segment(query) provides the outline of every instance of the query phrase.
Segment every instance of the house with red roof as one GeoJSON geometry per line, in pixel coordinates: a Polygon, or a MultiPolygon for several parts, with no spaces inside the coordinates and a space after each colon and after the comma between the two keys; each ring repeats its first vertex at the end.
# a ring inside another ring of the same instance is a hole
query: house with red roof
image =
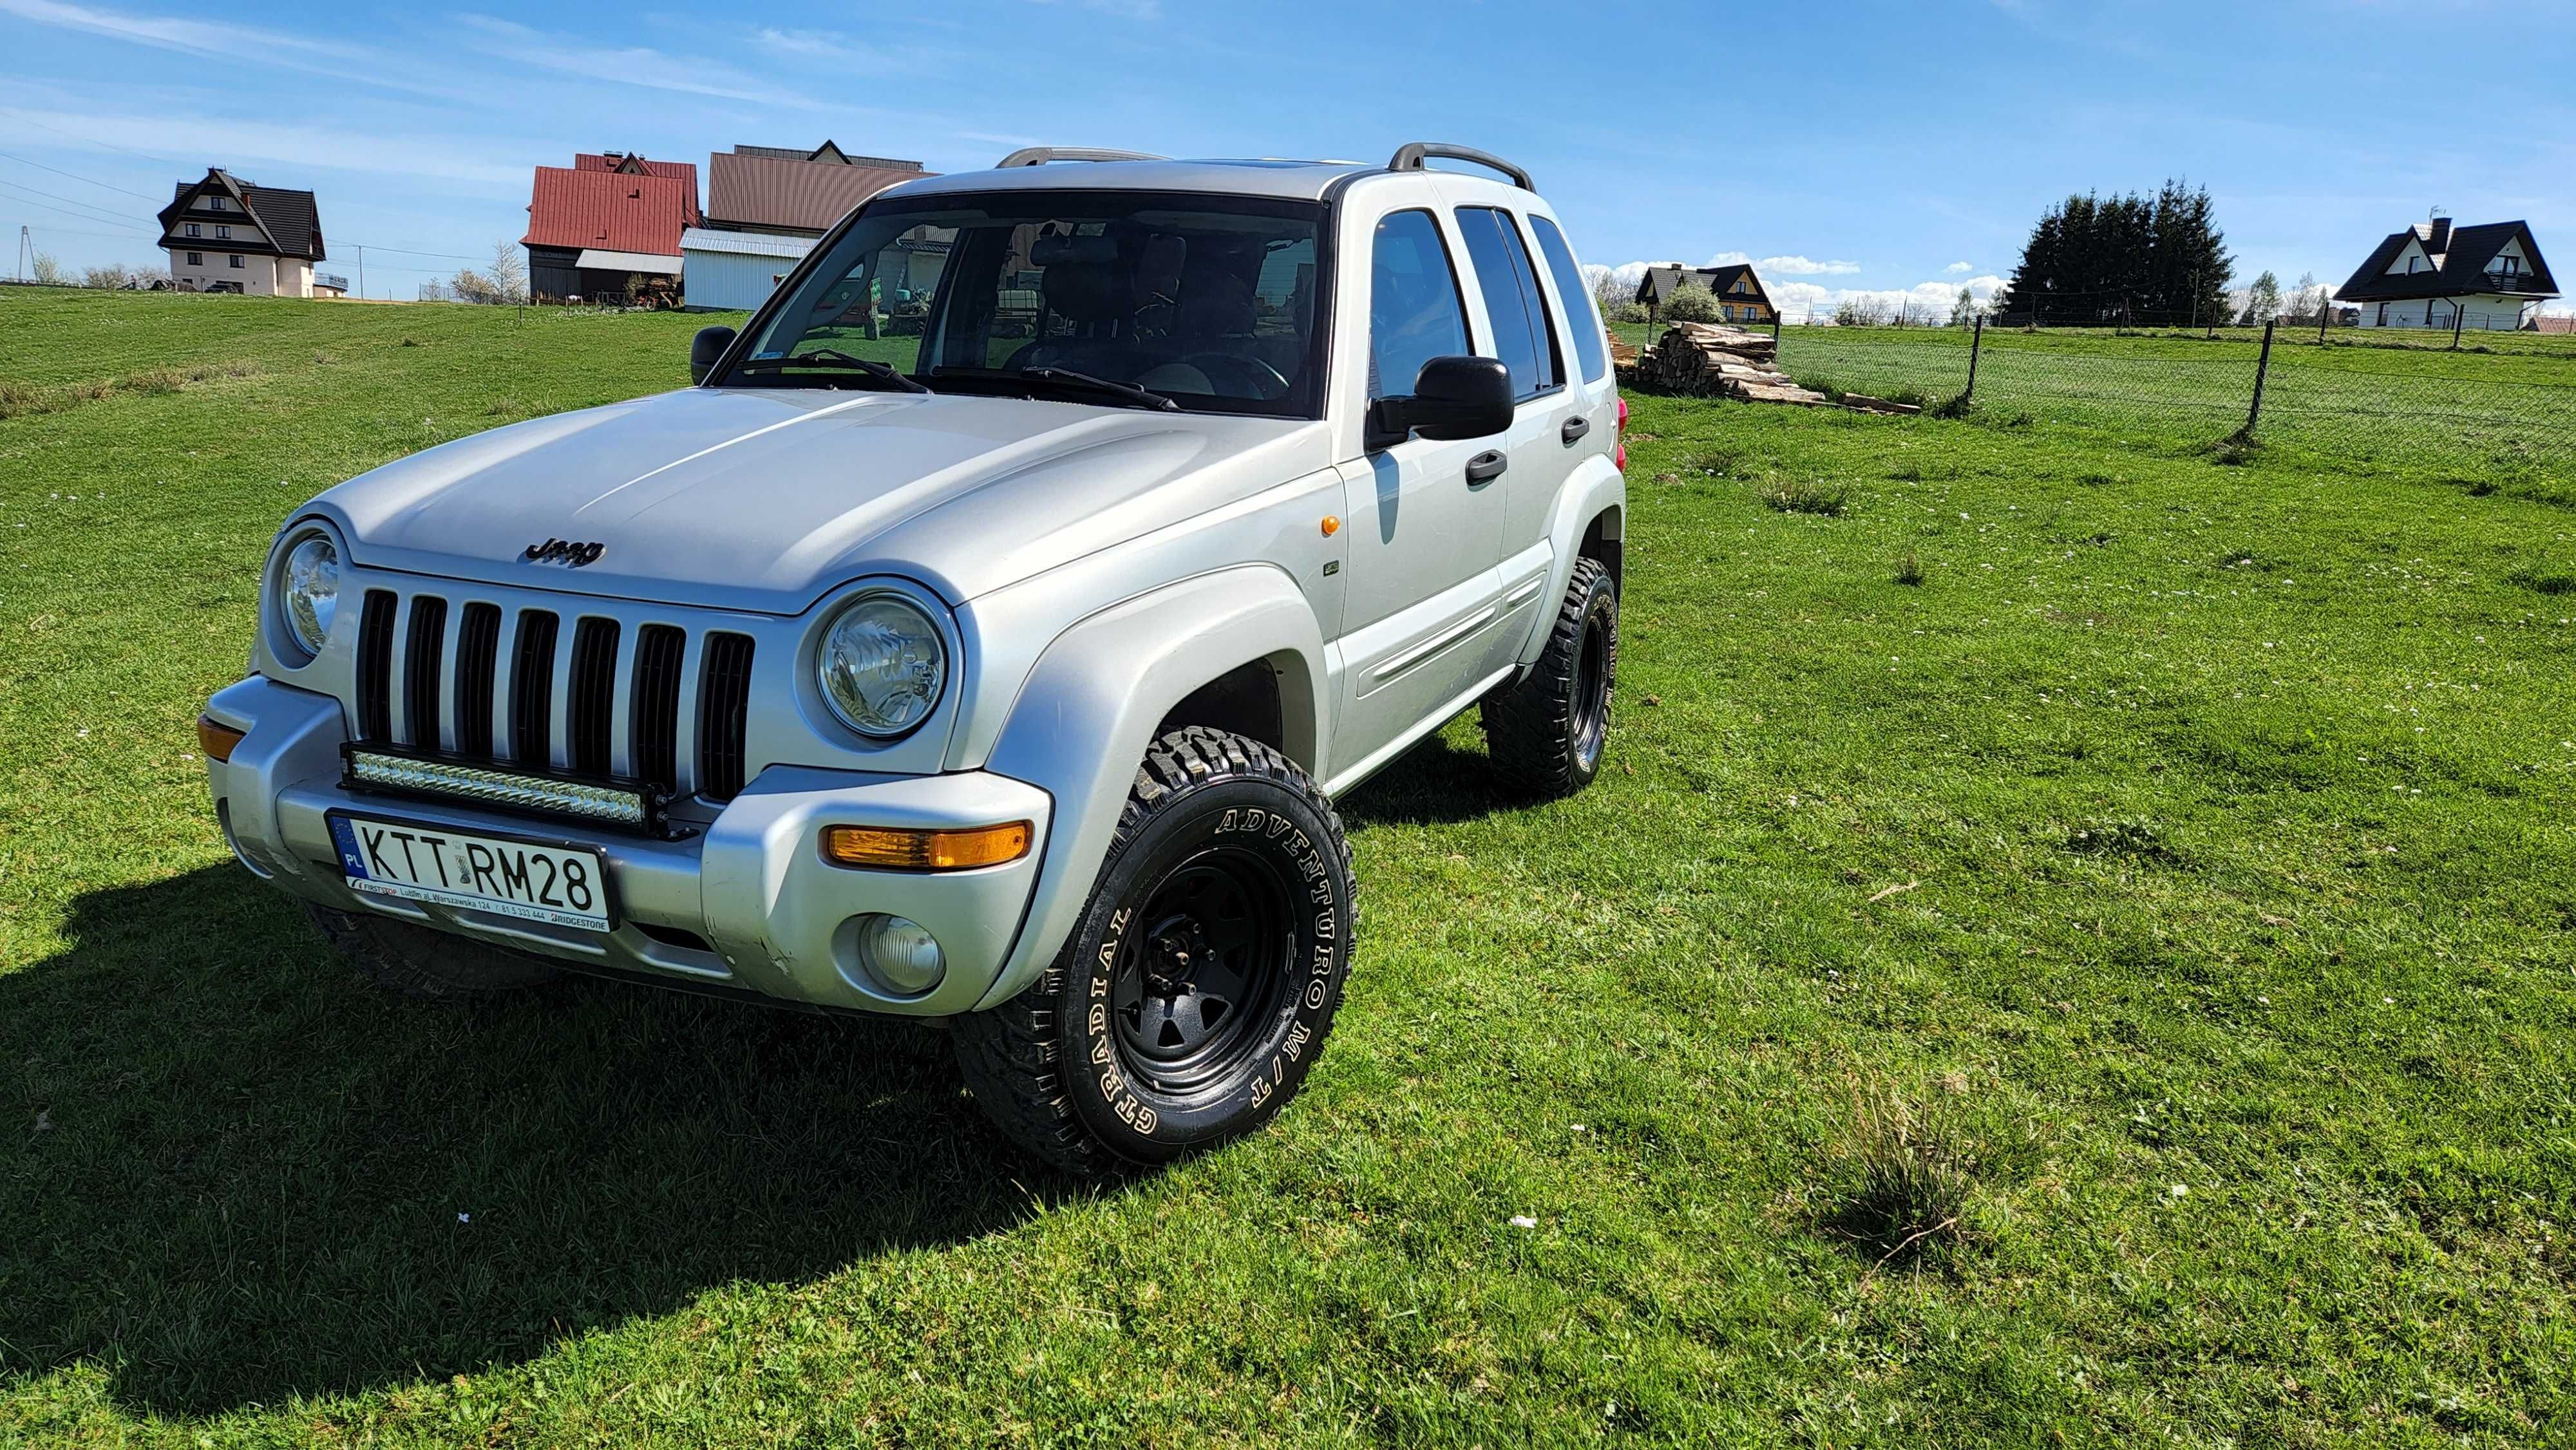
{"type": "Polygon", "coordinates": [[[680,238],[701,220],[694,163],[652,161],[634,153],[577,153],[572,168],[537,167],[533,184],[529,228],[521,243],[528,252],[530,290],[551,297],[591,297],[628,291],[630,277],[666,277],[677,283],[683,272],[680,238]]]}

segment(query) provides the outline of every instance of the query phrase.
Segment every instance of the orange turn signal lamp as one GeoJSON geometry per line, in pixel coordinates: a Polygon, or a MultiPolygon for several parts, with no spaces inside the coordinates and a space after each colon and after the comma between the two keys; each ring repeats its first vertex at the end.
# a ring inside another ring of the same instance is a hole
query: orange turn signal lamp
{"type": "Polygon", "coordinates": [[[245,737],[245,733],[221,724],[209,716],[201,715],[196,723],[197,737],[202,751],[209,759],[220,762],[227,762],[234,750],[245,737]]]}
{"type": "Polygon", "coordinates": [[[1033,823],[1019,822],[961,830],[872,827],[837,825],[825,827],[821,836],[821,853],[826,861],[843,867],[924,871],[963,870],[1009,863],[1027,855],[1033,841],[1033,823]]]}

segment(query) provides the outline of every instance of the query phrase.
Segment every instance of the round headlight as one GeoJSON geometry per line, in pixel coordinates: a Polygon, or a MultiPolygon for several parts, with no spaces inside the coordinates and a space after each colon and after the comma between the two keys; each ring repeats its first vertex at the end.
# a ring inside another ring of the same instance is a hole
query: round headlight
{"type": "Polygon", "coordinates": [[[945,645],[928,615],[907,600],[889,593],[863,597],[836,615],[823,636],[817,662],[822,694],[838,717],[856,731],[872,737],[889,738],[909,731],[929,715],[941,696],[946,672],[945,645]]]}
{"type": "Polygon", "coordinates": [[[329,635],[336,610],[339,564],[336,548],[328,538],[312,534],[293,545],[286,558],[279,580],[281,612],[290,635],[306,657],[318,654],[329,635]]]}

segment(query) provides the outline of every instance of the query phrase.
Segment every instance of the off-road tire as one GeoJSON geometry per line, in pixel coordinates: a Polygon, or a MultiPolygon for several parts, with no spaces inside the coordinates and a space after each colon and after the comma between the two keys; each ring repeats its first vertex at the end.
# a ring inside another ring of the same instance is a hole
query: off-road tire
{"type": "Polygon", "coordinates": [[[417,1000],[456,1000],[490,996],[540,985],[558,976],[558,969],[540,960],[406,922],[305,903],[306,913],[320,932],[350,958],[362,978],[385,991],[417,1000]]]}
{"type": "Polygon", "coordinates": [[[1523,677],[1488,694],[1481,703],[1481,719],[1493,765],[1513,789],[1540,798],[1564,797],[1580,791],[1596,777],[1604,753],[1617,656],[1618,599],[1616,586],[1606,568],[1592,558],[1578,558],[1540,658],[1523,677]]]}
{"type": "Polygon", "coordinates": [[[1263,1126],[1296,1094],[1328,1035],[1348,974],[1356,922],[1356,885],[1342,823],[1316,783],[1278,751],[1244,736],[1195,726],[1165,735],[1149,746],[1082,917],[1039,981],[1009,1003],[957,1019],[956,1047],[962,1075],[983,1111],[1021,1148],[1058,1169],[1084,1177],[1130,1172],[1232,1140],[1263,1126]],[[1220,994],[1239,996],[1240,1018],[1220,994]],[[1205,1050],[1204,1063],[1178,1056],[1205,1050]]]}

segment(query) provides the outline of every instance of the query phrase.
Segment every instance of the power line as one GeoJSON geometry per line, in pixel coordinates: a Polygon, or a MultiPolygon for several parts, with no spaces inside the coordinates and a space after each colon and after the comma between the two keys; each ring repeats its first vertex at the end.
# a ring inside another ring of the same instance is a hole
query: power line
{"type": "Polygon", "coordinates": [[[131,242],[136,237],[132,234],[115,234],[84,231],[77,229],[55,228],[48,225],[46,229],[48,236],[71,235],[131,242]]]}
{"type": "Polygon", "coordinates": [[[351,241],[347,245],[373,251],[384,251],[398,254],[437,258],[467,262],[487,261],[489,259],[455,254],[447,254],[381,246],[351,241]]]}
{"type": "MultiPolygon", "coordinates": [[[[0,199],[37,208],[87,222],[117,224],[120,219],[93,215],[74,211],[40,202],[30,201],[14,197],[0,197],[0,199]]],[[[138,228],[135,235],[150,234],[144,229],[138,228]]]]}
{"type": "Polygon", "coordinates": [[[61,203],[93,214],[90,219],[122,223],[129,220],[127,216],[109,211],[105,208],[17,183],[0,181],[0,187],[61,203]]]}
{"type": "Polygon", "coordinates": [[[41,128],[69,138],[155,162],[165,162],[168,158],[141,152],[92,138],[81,136],[37,119],[19,108],[3,108],[41,128]]]}
{"type": "Polygon", "coordinates": [[[1,157],[38,169],[130,196],[149,201],[157,199],[148,194],[132,192],[126,188],[118,187],[89,178],[38,163],[4,152],[0,152],[1,157]]]}

